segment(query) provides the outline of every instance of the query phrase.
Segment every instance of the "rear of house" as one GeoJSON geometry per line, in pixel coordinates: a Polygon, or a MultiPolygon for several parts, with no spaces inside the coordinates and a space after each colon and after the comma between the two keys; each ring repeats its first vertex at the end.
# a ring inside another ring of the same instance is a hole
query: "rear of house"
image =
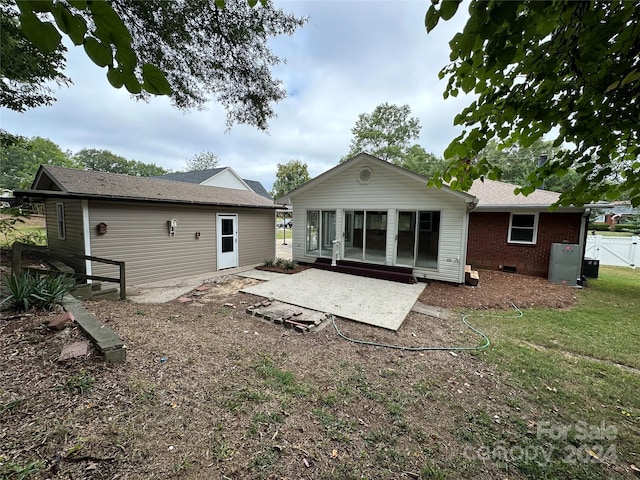
{"type": "Polygon", "coordinates": [[[411,268],[416,277],[459,283],[464,281],[464,260],[466,256],[467,213],[474,200],[471,195],[446,189],[431,189],[426,187],[424,178],[366,154],[360,154],[307,183],[279,200],[293,205],[294,226],[292,244],[293,258],[295,262],[313,263],[319,258],[332,258],[335,243],[336,252],[340,259],[377,265],[391,265],[411,268]]]}
{"type": "Polygon", "coordinates": [[[118,277],[118,267],[83,257],[88,256],[126,262],[127,286],[182,276],[201,274],[235,267],[255,265],[275,255],[274,233],[275,209],[273,202],[253,192],[168,181],[45,166],[41,168],[31,190],[15,192],[20,195],[45,199],[48,245],[51,252],[62,256],[77,272],[95,276],[118,277]]]}

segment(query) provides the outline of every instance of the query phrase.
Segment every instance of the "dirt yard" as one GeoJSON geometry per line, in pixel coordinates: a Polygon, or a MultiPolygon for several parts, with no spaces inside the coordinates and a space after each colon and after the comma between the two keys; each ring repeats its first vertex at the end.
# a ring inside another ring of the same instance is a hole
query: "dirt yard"
{"type": "MultiPolygon", "coordinates": [[[[439,351],[416,351],[366,346],[340,338],[330,321],[313,333],[301,334],[247,315],[244,308],[260,298],[236,292],[246,280],[231,276],[206,294],[206,301],[145,305],[105,301],[86,302],[86,306],[125,340],[129,353],[126,365],[107,365],[90,349],[87,357],[62,362],[56,361],[63,346],[83,338],[74,325],[58,333],[47,331],[46,322],[54,313],[0,321],[0,410],[2,414],[0,464],[8,471],[33,471],[31,478],[167,478],[276,479],[437,478],[438,472],[465,472],[476,478],[524,478],[518,471],[495,464],[483,465],[463,453],[464,439],[488,435],[507,438],[523,425],[533,429],[538,415],[510,385],[509,378],[474,354],[439,351]],[[488,424],[481,434],[468,419],[488,424]]],[[[421,298],[428,303],[451,308],[510,308],[507,302],[516,300],[519,306],[567,307],[574,299],[574,290],[552,287],[540,279],[481,271],[481,287],[472,288],[430,283],[421,298]]],[[[442,320],[412,312],[397,333],[338,319],[335,324],[349,338],[399,346],[475,346],[482,342],[456,319],[442,320]]]]}

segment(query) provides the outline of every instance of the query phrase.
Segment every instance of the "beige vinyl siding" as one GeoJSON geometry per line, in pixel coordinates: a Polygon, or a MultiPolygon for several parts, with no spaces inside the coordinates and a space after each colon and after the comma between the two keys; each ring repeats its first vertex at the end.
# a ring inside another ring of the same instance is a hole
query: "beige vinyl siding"
{"type": "Polygon", "coordinates": [[[260,264],[266,259],[271,259],[275,258],[275,236],[274,232],[275,216],[275,210],[255,209],[239,209],[233,213],[238,213],[238,242],[239,262],[240,266],[244,266],[260,264]]]}
{"type": "MultiPolygon", "coordinates": [[[[47,243],[50,250],[65,255],[84,255],[83,225],[81,204],[80,200],[64,199],[57,200],[53,199],[46,199],[45,204],[47,243]],[[65,236],[64,240],[59,238],[58,229],[57,206],[58,202],[64,205],[65,236]]],[[[85,273],[85,262],[83,258],[65,258],[64,261],[71,266],[79,273],[85,273]]]]}
{"type": "MultiPolygon", "coordinates": [[[[316,258],[305,255],[306,210],[341,210],[343,215],[344,210],[383,210],[388,212],[387,252],[386,263],[391,265],[395,259],[397,212],[403,210],[440,211],[440,221],[439,255],[437,269],[415,268],[414,272],[419,277],[461,283],[464,277],[464,227],[466,220],[466,205],[463,199],[446,191],[435,189],[428,189],[425,184],[384,167],[376,162],[362,161],[293,198],[294,225],[292,246],[294,261],[314,262],[316,258]],[[359,171],[366,166],[372,170],[372,179],[366,184],[359,183],[357,177],[359,171]]],[[[340,217],[336,222],[338,234],[342,240],[344,222],[340,217]]]]}
{"type": "MultiPolygon", "coordinates": [[[[117,202],[90,202],[89,206],[91,245],[91,255],[126,262],[127,285],[134,285],[184,276],[216,272],[216,213],[238,214],[239,242],[239,262],[240,266],[259,262],[248,263],[255,257],[274,250],[273,210],[217,208],[202,206],[186,206],[159,204],[142,204],[117,202]],[[175,218],[177,222],[176,236],[170,236],[167,221],[175,218]],[[101,222],[108,224],[108,234],[97,235],[96,225],[101,222]],[[261,223],[257,226],[251,226],[256,219],[261,223]],[[263,224],[270,226],[262,231],[263,224]],[[200,237],[196,239],[196,232],[200,232],[200,237]],[[252,238],[245,239],[245,235],[252,238]],[[266,244],[260,247],[261,242],[266,244]]],[[[92,261],[93,275],[118,277],[117,267],[92,261]]]]}

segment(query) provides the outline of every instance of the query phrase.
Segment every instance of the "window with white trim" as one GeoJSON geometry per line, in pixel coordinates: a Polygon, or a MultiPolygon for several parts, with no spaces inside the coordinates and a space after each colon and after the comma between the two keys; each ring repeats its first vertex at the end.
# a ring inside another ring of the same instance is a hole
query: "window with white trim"
{"type": "Polygon", "coordinates": [[[538,217],[538,213],[511,213],[510,218],[508,240],[509,243],[527,244],[536,244],[537,239],[538,217]]]}
{"type": "Polygon", "coordinates": [[[58,238],[64,241],[65,237],[65,231],[66,231],[64,211],[64,203],[57,203],[56,206],[57,220],[58,238]]]}

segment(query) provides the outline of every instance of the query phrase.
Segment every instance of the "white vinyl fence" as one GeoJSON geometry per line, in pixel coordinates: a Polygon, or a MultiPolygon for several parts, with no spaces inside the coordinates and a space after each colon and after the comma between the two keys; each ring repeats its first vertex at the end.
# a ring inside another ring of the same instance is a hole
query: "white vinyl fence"
{"type": "Polygon", "coordinates": [[[586,244],[585,257],[599,260],[600,264],[604,265],[619,266],[625,266],[635,268],[640,264],[640,237],[636,236],[630,237],[620,237],[596,235],[588,235],[586,244]]]}

